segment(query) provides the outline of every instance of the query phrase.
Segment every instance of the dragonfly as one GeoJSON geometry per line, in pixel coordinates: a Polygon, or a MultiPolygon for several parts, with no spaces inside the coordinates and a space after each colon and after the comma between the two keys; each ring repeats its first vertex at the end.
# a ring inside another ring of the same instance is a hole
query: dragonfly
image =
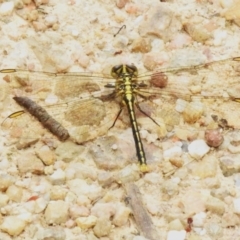
{"type": "MultiPolygon", "coordinates": [[[[161,120],[166,121],[167,130],[171,129],[173,125],[179,124],[179,114],[175,114],[177,109],[183,116],[183,122],[189,124],[196,123],[204,113],[201,103],[208,100],[214,108],[226,102],[237,103],[240,101],[240,95],[237,90],[240,89],[239,85],[240,69],[240,57],[231,58],[199,65],[176,68],[159,69],[154,72],[147,72],[139,74],[136,66],[121,64],[113,67],[110,74],[82,73],[61,73],[41,72],[16,69],[4,69],[0,70],[2,77],[2,89],[6,89],[4,101],[14,106],[14,98],[19,97],[26,97],[39,104],[45,106],[50,115],[57,118],[60,116],[60,123],[67,127],[73,126],[70,136],[78,143],[82,143],[93,139],[104,134],[115,125],[123,111],[127,109],[135,145],[137,158],[142,172],[148,172],[148,168],[146,156],[140,134],[138,117],[136,115],[136,110],[152,122],[155,128],[149,130],[154,131],[165,127],[161,120]],[[175,107],[169,110],[170,103],[175,107]],[[147,101],[151,105],[144,105],[147,101]],[[93,126],[97,127],[93,130],[93,126]]],[[[19,111],[9,115],[11,117],[23,112],[19,111]]]]}

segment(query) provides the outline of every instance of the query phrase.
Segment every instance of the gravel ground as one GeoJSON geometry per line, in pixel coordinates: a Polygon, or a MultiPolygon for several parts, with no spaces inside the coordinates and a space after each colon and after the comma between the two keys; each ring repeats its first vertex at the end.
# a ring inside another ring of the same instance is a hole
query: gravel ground
{"type": "Polygon", "coordinates": [[[133,139],[127,113],[123,112],[113,129],[107,131],[117,113],[117,104],[109,102],[104,106],[100,100],[90,105],[84,100],[78,108],[74,106],[79,96],[86,97],[85,92],[79,93],[79,82],[74,75],[65,79],[64,74],[58,77],[71,88],[56,84],[54,75],[24,72],[1,73],[0,104],[1,111],[0,166],[0,239],[73,240],[117,239],[136,240],[152,239],[183,240],[238,239],[240,222],[239,162],[240,152],[239,118],[240,114],[239,103],[231,100],[240,97],[238,79],[240,62],[229,58],[240,56],[239,46],[240,38],[240,2],[232,0],[172,0],[168,1],[118,0],[114,1],[72,0],[17,0],[13,1],[0,1],[0,36],[0,70],[13,68],[57,73],[76,72],[86,72],[92,76],[90,88],[95,89],[94,81],[99,74],[109,74],[111,67],[120,64],[134,64],[144,76],[161,68],[177,68],[226,59],[201,69],[197,68],[167,75],[168,81],[162,95],[168,91],[174,97],[156,98],[141,103],[141,109],[158,121],[159,127],[143,114],[137,113],[138,120],[150,171],[144,174],[139,171],[133,139]],[[38,123],[34,118],[27,114],[11,119],[6,117],[22,108],[15,103],[12,96],[29,96],[43,105],[48,105],[48,111],[67,128],[71,136],[69,140],[61,142],[38,123]],[[77,116],[73,115],[71,108],[80,112],[77,116]],[[195,95],[195,99],[188,100],[189,95],[195,95]],[[76,120],[80,121],[84,126],[77,125],[76,120]],[[63,112],[69,118],[63,119],[63,112]],[[222,130],[215,130],[221,124],[222,130]],[[30,79],[30,84],[24,80],[30,79]]]}

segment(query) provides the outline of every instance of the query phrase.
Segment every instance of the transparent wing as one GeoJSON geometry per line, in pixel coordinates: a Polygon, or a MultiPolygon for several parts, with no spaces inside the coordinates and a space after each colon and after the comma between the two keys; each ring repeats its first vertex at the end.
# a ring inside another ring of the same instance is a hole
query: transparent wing
{"type": "MultiPolygon", "coordinates": [[[[22,108],[14,102],[13,97],[16,96],[27,97],[44,108],[49,114],[61,124],[67,128],[71,126],[70,134],[74,137],[76,142],[80,143],[94,138],[106,132],[113,122],[114,110],[109,114],[109,110],[116,105],[112,104],[108,107],[109,103],[104,104],[102,100],[104,96],[110,94],[115,90],[103,87],[107,84],[114,84],[113,79],[99,74],[86,73],[66,74],[59,74],[40,72],[32,72],[21,70],[15,70],[7,69],[1,71],[2,84],[2,98],[5,110],[3,118],[8,116],[22,108]],[[99,127],[100,123],[102,127],[99,127]]],[[[27,119],[30,117],[25,115],[17,118],[7,118],[4,123],[6,131],[12,129],[11,135],[16,136],[20,135],[19,131],[32,128],[32,135],[36,136],[36,132],[34,127],[26,126],[32,124],[33,119],[27,119]]],[[[24,138],[31,139],[30,134],[28,133],[24,138]]],[[[36,131],[39,133],[42,131],[36,131]]]]}
{"type": "MultiPolygon", "coordinates": [[[[221,118],[225,118],[229,124],[238,127],[236,119],[240,117],[239,111],[237,111],[240,88],[238,84],[239,76],[239,64],[240,58],[233,58],[201,65],[181,68],[161,69],[155,72],[140,74],[137,81],[138,85],[136,91],[137,101],[140,111],[137,111],[138,121],[141,127],[147,129],[152,133],[156,133],[158,138],[166,136],[168,131],[172,131],[173,127],[177,126],[181,129],[191,129],[187,132],[193,132],[200,127],[215,124],[210,115],[217,115],[221,118]],[[154,124],[150,118],[146,118],[146,114],[156,121],[158,125],[154,124]]],[[[43,72],[33,72],[13,69],[6,69],[0,71],[2,81],[1,84],[1,96],[4,109],[8,109],[2,113],[4,118],[21,109],[12,99],[15,96],[26,96],[45,108],[49,114],[55,118],[68,129],[70,128],[70,134],[79,143],[89,140],[106,133],[113,123],[116,116],[119,110],[119,105],[114,98],[107,98],[112,93],[114,92],[114,88],[105,88],[106,85],[114,87],[116,81],[109,75],[86,73],[73,73],[59,74],[43,72]],[[106,97],[109,101],[103,101],[106,97]]],[[[13,125],[21,126],[30,125],[30,120],[23,119],[21,125],[19,120],[15,120],[13,125]]],[[[122,114],[121,117],[122,122],[129,123],[127,114],[122,114]]],[[[7,130],[11,127],[7,125],[7,130]]]]}
{"type": "MultiPolygon", "coordinates": [[[[172,130],[175,125],[175,133],[181,128],[181,138],[183,134],[182,129],[189,129],[188,134],[193,136],[196,132],[195,130],[203,127],[210,128],[218,128],[219,122],[214,120],[212,116],[217,115],[219,120],[224,118],[230,127],[236,128],[240,127],[238,120],[240,116],[239,106],[240,92],[240,87],[239,83],[240,75],[240,58],[232,58],[224,60],[213,62],[196,66],[192,66],[181,68],[161,69],[155,73],[139,75],[138,81],[140,82],[139,94],[147,97],[152,100],[153,104],[146,106],[146,103],[143,103],[143,110],[153,118],[157,120],[164,129],[158,135],[166,136],[168,130],[172,130]]],[[[157,132],[156,128],[152,132],[157,132]]]]}
{"type": "Polygon", "coordinates": [[[138,78],[140,82],[144,83],[147,89],[141,91],[148,92],[151,94],[155,94],[172,95],[177,97],[181,97],[185,99],[190,99],[193,97],[199,96],[200,98],[207,97],[212,97],[220,98],[227,97],[227,93],[231,98],[238,98],[239,96],[234,95],[234,91],[235,87],[239,85],[240,69],[240,58],[236,57],[219,61],[212,62],[195,66],[191,66],[179,68],[159,69],[155,73],[147,74],[140,74],[138,78]],[[165,88],[160,91],[156,88],[161,85],[163,81],[167,82],[165,88]]]}

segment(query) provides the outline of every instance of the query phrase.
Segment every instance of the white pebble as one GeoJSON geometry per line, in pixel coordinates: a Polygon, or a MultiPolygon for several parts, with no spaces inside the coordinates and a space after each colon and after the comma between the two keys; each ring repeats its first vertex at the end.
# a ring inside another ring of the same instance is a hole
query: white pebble
{"type": "Polygon", "coordinates": [[[150,173],[145,174],[145,175],[144,179],[147,184],[160,184],[162,181],[162,175],[161,177],[159,173],[150,172],[150,173]]]}
{"type": "Polygon", "coordinates": [[[129,41],[129,40],[128,38],[124,36],[118,35],[119,36],[115,38],[113,42],[113,46],[117,48],[121,48],[127,46],[127,45],[129,41]]]}
{"type": "Polygon", "coordinates": [[[238,214],[240,214],[240,198],[236,198],[238,199],[234,199],[233,202],[234,212],[238,214]]]}
{"type": "Polygon", "coordinates": [[[70,229],[71,228],[75,227],[76,226],[76,222],[72,219],[69,219],[65,224],[66,227],[70,229]]]}
{"type": "Polygon", "coordinates": [[[165,181],[162,186],[163,191],[167,193],[167,194],[171,196],[172,194],[172,196],[178,192],[179,190],[179,185],[178,187],[179,182],[177,181],[175,180],[177,179],[170,179],[166,181],[165,181]]]}
{"type": "Polygon", "coordinates": [[[29,212],[24,212],[20,214],[19,213],[18,218],[28,223],[32,222],[33,218],[33,215],[29,212]]]}
{"type": "Polygon", "coordinates": [[[112,150],[117,150],[118,148],[117,144],[113,144],[111,147],[112,150]]]}
{"type": "Polygon", "coordinates": [[[44,4],[48,4],[49,2],[49,0],[34,0],[35,4],[38,6],[44,4]]]}
{"type": "Polygon", "coordinates": [[[200,85],[194,85],[190,87],[190,89],[193,94],[197,94],[201,93],[201,89],[202,90],[200,85]]]}
{"type": "Polygon", "coordinates": [[[6,194],[0,193],[0,208],[1,208],[7,205],[7,204],[9,200],[9,198],[6,194]]]}
{"type": "Polygon", "coordinates": [[[87,207],[83,206],[79,206],[75,204],[74,205],[70,207],[69,212],[69,216],[70,214],[71,219],[77,219],[79,217],[88,217],[90,213],[89,209],[87,207]]]}
{"type": "Polygon", "coordinates": [[[219,3],[220,3],[222,8],[228,8],[232,6],[234,2],[234,0],[220,0],[219,3]]]}
{"type": "Polygon", "coordinates": [[[110,217],[114,215],[116,211],[115,207],[113,203],[98,203],[94,205],[91,210],[91,214],[96,216],[97,217],[102,218],[104,217],[106,219],[110,219],[110,217]]]}
{"type": "Polygon", "coordinates": [[[53,165],[49,165],[51,166],[46,166],[44,169],[45,176],[46,175],[50,175],[54,173],[54,170],[53,165]]]}
{"type": "Polygon", "coordinates": [[[78,197],[77,200],[77,204],[80,205],[84,206],[88,206],[91,202],[87,196],[83,195],[82,195],[78,197]]]}
{"type": "Polygon", "coordinates": [[[184,230],[179,231],[171,230],[173,231],[169,231],[167,235],[167,240],[184,240],[186,236],[186,231],[184,230]]]}
{"type": "Polygon", "coordinates": [[[228,34],[227,31],[223,31],[223,30],[218,29],[214,31],[214,38],[213,42],[214,46],[220,46],[226,39],[228,34]]]}
{"type": "MultiPolygon", "coordinates": [[[[1,162],[0,163],[0,168],[3,172],[3,170],[8,170],[9,173],[9,168],[11,168],[11,165],[8,159],[7,158],[3,158],[1,162]]],[[[0,96],[3,94],[1,93],[0,93],[0,96]]],[[[1,100],[1,97],[0,99],[0,101],[2,101],[4,100],[1,100]]]]}
{"type": "Polygon", "coordinates": [[[66,176],[65,172],[61,169],[57,169],[50,177],[52,184],[57,185],[64,184],[65,182],[66,176]]]}
{"type": "Polygon", "coordinates": [[[84,230],[92,227],[96,224],[97,220],[97,217],[93,216],[90,216],[86,217],[80,217],[76,219],[76,222],[79,228],[80,227],[81,229],[85,229],[84,230]]]}
{"type": "Polygon", "coordinates": [[[45,100],[45,103],[51,105],[52,104],[56,104],[58,101],[58,97],[55,95],[51,93],[51,94],[48,95],[45,100]]]}
{"type": "Polygon", "coordinates": [[[125,225],[128,221],[129,215],[131,212],[132,211],[128,208],[123,206],[119,206],[121,207],[117,208],[116,214],[114,216],[113,220],[113,224],[117,226],[121,226],[125,225]]]}
{"type": "Polygon", "coordinates": [[[56,157],[55,156],[54,152],[52,151],[51,150],[47,145],[42,146],[41,148],[36,151],[36,155],[41,159],[46,166],[52,165],[54,162],[56,157]]]}
{"type": "Polygon", "coordinates": [[[221,225],[221,224],[213,222],[208,224],[207,224],[206,228],[208,233],[209,233],[210,236],[214,239],[221,239],[221,238],[223,235],[223,229],[221,225]]]}
{"type": "Polygon", "coordinates": [[[210,148],[205,142],[204,140],[197,140],[193,141],[193,142],[189,144],[188,149],[190,155],[194,158],[198,160],[202,158],[205,154],[209,152],[210,148]]]}
{"type": "Polygon", "coordinates": [[[200,192],[192,190],[188,190],[183,196],[181,200],[181,203],[184,209],[185,214],[191,215],[197,212],[202,212],[206,210],[204,202],[200,193],[200,192]]]}
{"type": "Polygon", "coordinates": [[[137,181],[140,177],[139,173],[139,169],[137,169],[135,165],[131,165],[133,166],[128,166],[124,168],[120,171],[118,173],[117,178],[116,176],[117,181],[123,183],[127,183],[133,181],[137,181]]]}
{"type": "Polygon", "coordinates": [[[66,170],[65,168],[66,178],[67,180],[71,180],[74,179],[76,171],[74,168],[67,168],[66,170]]]}
{"type": "Polygon", "coordinates": [[[148,240],[148,239],[142,236],[136,236],[132,238],[134,239],[132,240],[148,240]]]}
{"type": "Polygon", "coordinates": [[[66,196],[67,192],[67,190],[59,186],[53,186],[50,193],[50,199],[53,200],[64,200],[66,196]]]}
{"type": "Polygon", "coordinates": [[[184,110],[188,102],[182,99],[177,99],[175,109],[176,111],[182,113],[184,110]]]}
{"type": "Polygon", "coordinates": [[[58,224],[65,223],[67,220],[69,215],[68,210],[68,204],[65,202],[61,200],[57,200],[59,201],[51,201],[48,205],[46,209],[44,214],[45,220],[48,224],[58,224]]]}
{"type": "Polygon", "coordinates": [[[94,234],[99,238],[101,237],[108,236],[110,232],[112,227],[111,225],[111,221],[105,218],[99,218],[101,219],[97,219],[97,222],[93,229],[94,234]]]}
{"type": "Polygon", "coordinates": [[[10,200],[17,202],[20,202],[22,197],[23,192],[22,188],[19,187],[14,185],[10,185],[6,192],[6,193],[10,200]]]}
{"type": "Polygon", "coordinates": [[[124,8],[128,1],[129,0],[117,0],[116,2],[116,6],[121,9],[124,8]]]}
{"type": "Polygon", "coordinates": [[[198,177],[202,179],[211,177],[215,177],[217,173],[218,165],[218,158],[217,160],[215,156],[210,155],[205,157],[199,162],[196,162],[196,164],[193,164],[192,173],[193,175],[198,177]]]}
{"type": "Polygon", "coordinates": [[[2,191],[6,191],[9,186],[11,186],[11,185],[14,181],[14,179],[11,175],[7,174],[0,174],[0,183],[1,181],[0,190],[2,191]]]}
{"type": "Polygon", "coordinates": [[[16,9],[22,9],[24,6],[23,2],[21,1],[23,0],[15,0],[14,3],[16,9]]]}
{"type": "Polygon", "coordinates": [[[206,213],[204,212],[199,212],[199,213],[194,215],[192,218],[193,220],[192,225],[195,227],[202,227],[204,226],[204,222],[206,218],[206,213]]]}
{"type": "Polygon", "coordinates": [[[73,35],[71,36],[77,37],[79,35],[79,31],[77,29],[73,29],[71,33],[73,35]]]}
{"type": "Polygon", "coordinates": [[[42,161],[35,155],[31,153],[25,153],[20,156],[19,155],[18,162],[18,168],[21,173],[26,173],[28,172],[40,174],[43,173],[44,169],[44,165],[42,161]]]}
{"type": "Polygon", "coordinates": [[[151,144],[149,143],[153,143],[158,139],[158,135],[156,133],[154,134],[153,132],[152,134],[148,134],[146,139],[147,141],[147,143],[151,144]]]}
{"type": "Polygon", "coordinates": [[[141,137],[142,139],[146,139],[148,135],[149,134],[147,130],[141,129],[140,131],[141,137]]]}
{"type": "Polygon", "coordinates": [[[73,192],[69,191],[68,191],[67,195],[65,197],[65,202],[69,203],[70,205],[75,203],[77,201],[77,197],[73,192]]]}
{"type": "Polygon", "coordinates": [[[178,33],[177,35],[176,33],[173,39],[170,44],[170,47],[173,48],[182,48],[186,45],[190,44],[191,40],[191,37],[189,35],[182,33],[178,33]]]}
{"type": "Polygon", "coordinates": [[[8,1],[10,2],[5,2],[1,4],[0,9],[0,15],[5,16],[5,15],[9,15],[13,12],[14,6],[14,1],[8,1]]]}
{"type": "Polygon", "coordinates": [[[26,226],[26,222],[22,220],[15,216],[8,216],[4,218],[2,224],[0,225],[0,229],[5,232],[12,236],[16,236],[20,234],[25,228],[26,226]]]}
{"type": "Polygon", "coordinates": [[[194,123],[202,116],[204,108],[203,109],[203,104],[200,102],[194,101],[189,103],[188,103],[185,108],[182,114],[183,114],[184,121],[188,123],[194,123]]]}
{"type": "Polygon", "coordinates": [[[89,198],[89,199],[94,200],[101,196],[102,194],[102,188],[99,186],[95,184],[86,184],[88,183],[84,180],[80,179],[74,179],[69,181],[68,182],[68,186],[70,190],[71,191],[78,196],[85,195],[89,198]]]}
{"type": "Polygon", "coordinates": [[[54,15],[49,15],[45,17],[45,23],[48,27],[53,26],[56,22],[57,24],[57,17],[54,15]]]}
{"type": "Polygon", "coordinates": [[[214,197],[209,197],[206,202],[205,205],[206,205],[206,209],[210,212],[220,215],[223,215],[225,211],[225,203],[219,199],[214,197]]]}
{"type": "Polygon", "coordinates": [[[107,172],[103,171],[99,173],[98,176],[98,180],[99,184],[103,185],[111,183],[113,180],[112,174],[109,172],[107,172]]]}
{"type": "Polygon", "coordinates": [[[31,200],[33,201],[28,201],[24,203],[23,208],[24,206],[25,211],[32,213],[35,213],[35,201],[31,200]]]}
{"type": "Polygon", "coordinates": [[[184,227],[181,221],[179,220],[181,219],[176,219],[172,220],[169,224],[169,228],[168,226],[169,230],[174,230],[179,231],[184,230],[184,227]]]}
{"type": "Polygon", "coordinates": [[[163,156],[164,160],[167,160],[172,159],[178,157],[180,157],[182,155],[182,151],[181,147],[177,146],[175,146],[171,148],[166,150],[163,152],[163,156]]]}
{"type": "Polygon", "coordinates": [[[89,64],[90,60],[89,55],[88,57],[85,53],[81,52],[79,55],[78,59],[77,60],[81,67],[86,68],[89,64]]]}
{"type": "Polygon", "coordinates": [[[46,200],[43,198],[39,198],[34,202],[36,203],[35,206],[35,213],[39,213],[43,211],[46,207],[47,203],[48,203],[47,200],[46,200]]]}
{"type": "Polygon", "coordinates": [[[154,198],[153,199],[151,195],[146,195],[144,196],[146,204],[146,208],[151,215],[155,215],[159,214],[161,207],[158,200],[154,198]]]}

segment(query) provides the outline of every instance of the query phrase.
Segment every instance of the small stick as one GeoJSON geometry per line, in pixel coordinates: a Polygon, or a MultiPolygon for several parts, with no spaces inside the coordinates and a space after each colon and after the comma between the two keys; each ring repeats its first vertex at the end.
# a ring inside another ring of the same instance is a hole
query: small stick
{"type": "Polygon", "coordinates": [[[134,218],[136,222],[138,229],[141,233],[145,237],[151,240],[160,240],[160,238],[157,233],[149,215],[142,202],[141,195],[138,188],[135,184],[131,183],[130,183],[126,185],[127,199],[132,209],[134,218]]]}
{"type": "Polygon", "coordinates": [[[123,25],[118,31],[117,33],[112,36],[116,37],[124,27],[125,29],[126,27],[126,25],[123,25]]]}
{"type": "MultiPolygon", "coordinates": [[[[13,99],[21,106],[25,108],[28,112],[36,118],[37,118],[40,123],[47,129],[52,133],[60,139],[58,140],[64,141],[68,139],[69,138],[69,134],[67,130],[57,121],[52,117],[49,114],[45,109],[30,99],[26,97],[14,97],[13,99]]],[[[18,113],[22,111],[19,111],[19,112],[11,114],[8,118],[12,118],[19,115],[18,113]]]]}

